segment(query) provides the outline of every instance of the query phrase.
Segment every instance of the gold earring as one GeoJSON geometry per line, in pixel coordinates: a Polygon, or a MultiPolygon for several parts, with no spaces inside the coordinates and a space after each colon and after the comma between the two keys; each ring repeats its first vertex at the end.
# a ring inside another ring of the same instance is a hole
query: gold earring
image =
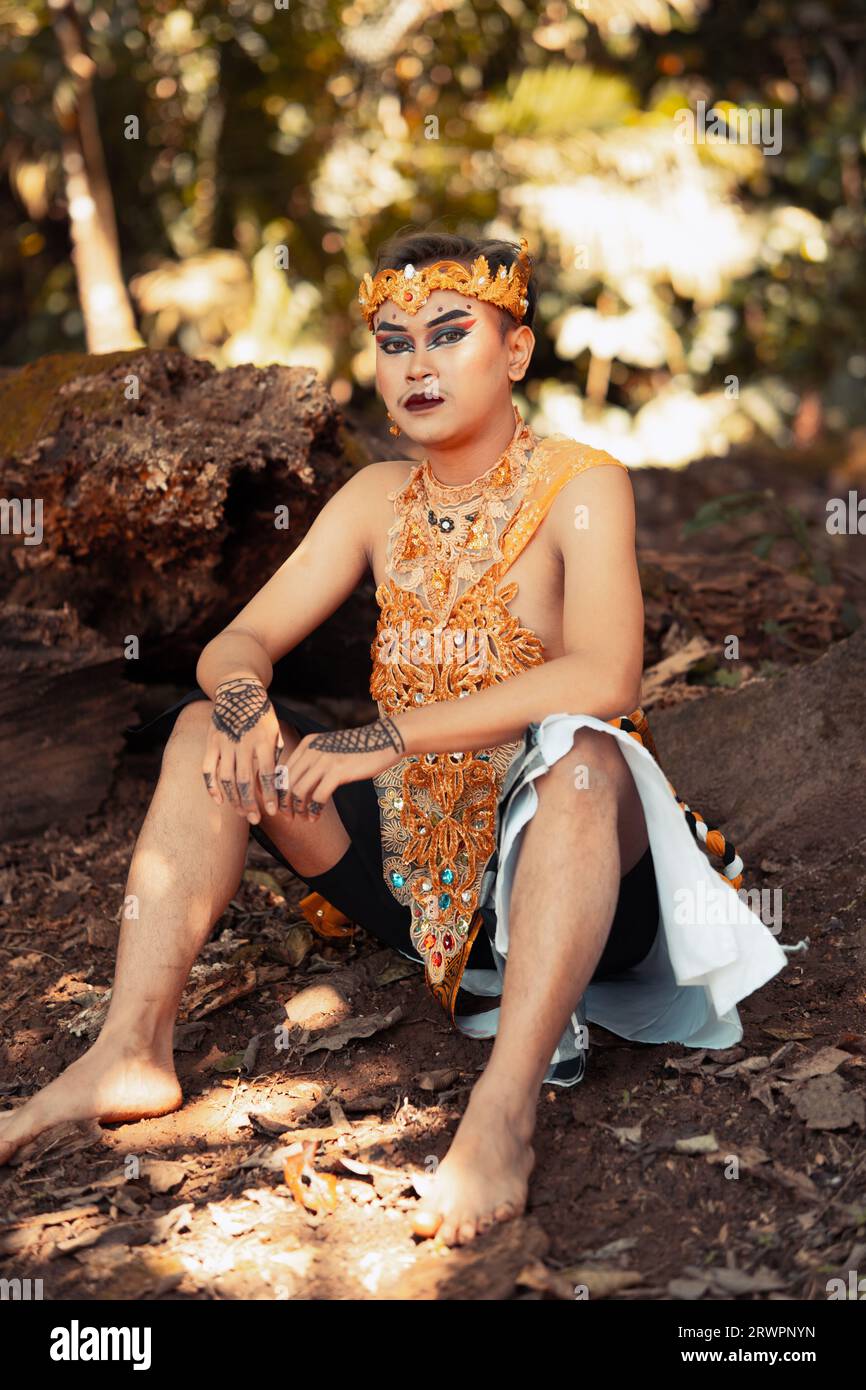
{"type": "MultiPolygon", "coordinates": [[[[396,423],[392,423],[389,431],[392,435],[396,436],[401,433],[400,427],[396,423]]],[[[393,417],[391,416],[390,411],[386,411],[387,418],[393,421],[393,417]]]]}

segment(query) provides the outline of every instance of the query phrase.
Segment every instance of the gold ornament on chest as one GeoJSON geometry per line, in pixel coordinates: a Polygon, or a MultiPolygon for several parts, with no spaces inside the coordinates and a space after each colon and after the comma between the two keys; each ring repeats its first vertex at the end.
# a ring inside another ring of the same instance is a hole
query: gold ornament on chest
{"type": "MultiPolygon", "coordinates": [[[[504,774],[520,744],[520,740],[480,750],[409,756],[375,779],[381,814],[384,876],[394,896],[412,910],[411,940],[426,963],[430,984],[440,983],[451,959],[462,950],[478,901],[484,869],[495,847],[496,812],[504,774]]],[[[436,613],[412,593],[388,581],[375,591],[380,610],[370,690],[383,712],[392,713],[418,705],[463,697],[544,661],[544,644],[506,606],[519,592],[514,581],[497,590],[498,566],[492,567],[454,604],[446,627],[437,624],[436,613]]]]}

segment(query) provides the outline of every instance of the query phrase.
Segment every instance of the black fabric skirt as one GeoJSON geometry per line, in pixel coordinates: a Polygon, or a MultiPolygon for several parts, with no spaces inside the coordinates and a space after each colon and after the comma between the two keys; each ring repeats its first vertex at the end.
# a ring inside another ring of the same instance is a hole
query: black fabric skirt
{"type": "MultiPolygon", "coordinates": [[[[351,842],[343,858],[323,875],[300,874],[268,837],[261,824],[250,825],[251,835],[281,864],[363,929],[409,958],[422,962],[410,939],[411,910],[394,899],[384,879],[378,800],[374,783],[369,779],[339,786],[332,797],[351,842]]],[[[651,949],[658,929],[659,907],[652,856],[650,849],[622,879],[612,928],[592,980],[608,979],[641,962],[651,949]]],[[[166,742],[180,711],[190,703],[210,698],[197,688],[149,720],[124,730],[133,745],[139,737],[149,742],[166,742]]],[[[481,908],[485,931],[478,930],[467,960],[466,969],[496,969],[490,944],[495,935],[496,921],[492,907],[481,908]]],[[[329,726],[317,721],[270,691],[269,696],[279,718],[303,735],[327,730],[329,726]]],[[[489,867],[495,869],[495,853],[489,867]]]]}

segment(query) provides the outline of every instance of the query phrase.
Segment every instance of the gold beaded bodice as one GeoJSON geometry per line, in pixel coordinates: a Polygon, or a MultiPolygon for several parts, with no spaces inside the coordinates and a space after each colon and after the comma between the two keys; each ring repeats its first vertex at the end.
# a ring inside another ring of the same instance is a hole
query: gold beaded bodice
{"type": "MultiPolygon", "coordinates": [[[[518,593],[517,583],[500,580],[533,535],[563,485],[586,468],[618,460],[560,435],[540,440],[515,410],[515,433],[505,453],[493,467],[464,487],[439,484],[426,459],[414,467],[405,483],[390,494],[396,518],[389,532],[384,581],[375,590],[379,610],[370,689],[382,715],[441,700],[459,699],[545,661],[543,644],[506,606],[518,593]]],[[[411,940],[424,961],[432,992],[452,997],[478,923],[473,923],[484,869],[495,848],[497,806],[504,775],[522,740],[476,750],[406,756],[375,779],[379,802],[384,876],[394,897],[412,910],[411,940]]]]}

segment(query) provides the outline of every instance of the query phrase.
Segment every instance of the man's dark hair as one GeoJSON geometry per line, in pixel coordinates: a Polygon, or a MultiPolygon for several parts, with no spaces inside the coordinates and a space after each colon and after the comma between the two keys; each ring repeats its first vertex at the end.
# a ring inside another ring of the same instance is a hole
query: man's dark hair
{"type": "MultiPolygon", "coordinates": [[[[438,260],[452,259],[470,266],[477,256],[484,255],[493,275],[504,265],[507,269],[518,259],[520,251],[519,245],[506,241],[494,239],[473,239],[453,234],[429,231],[397,233],[379,247],[373,276],[383,269],[403,270],[408,263],[419,269],[438,260]]],[[[537,300],[534,267],[526,291],[528,303],[527,311],[522,323],[532,328],[537,300]]],[[[501,338],[518,323],[507,310],[499,309],[501,338]]]]}

